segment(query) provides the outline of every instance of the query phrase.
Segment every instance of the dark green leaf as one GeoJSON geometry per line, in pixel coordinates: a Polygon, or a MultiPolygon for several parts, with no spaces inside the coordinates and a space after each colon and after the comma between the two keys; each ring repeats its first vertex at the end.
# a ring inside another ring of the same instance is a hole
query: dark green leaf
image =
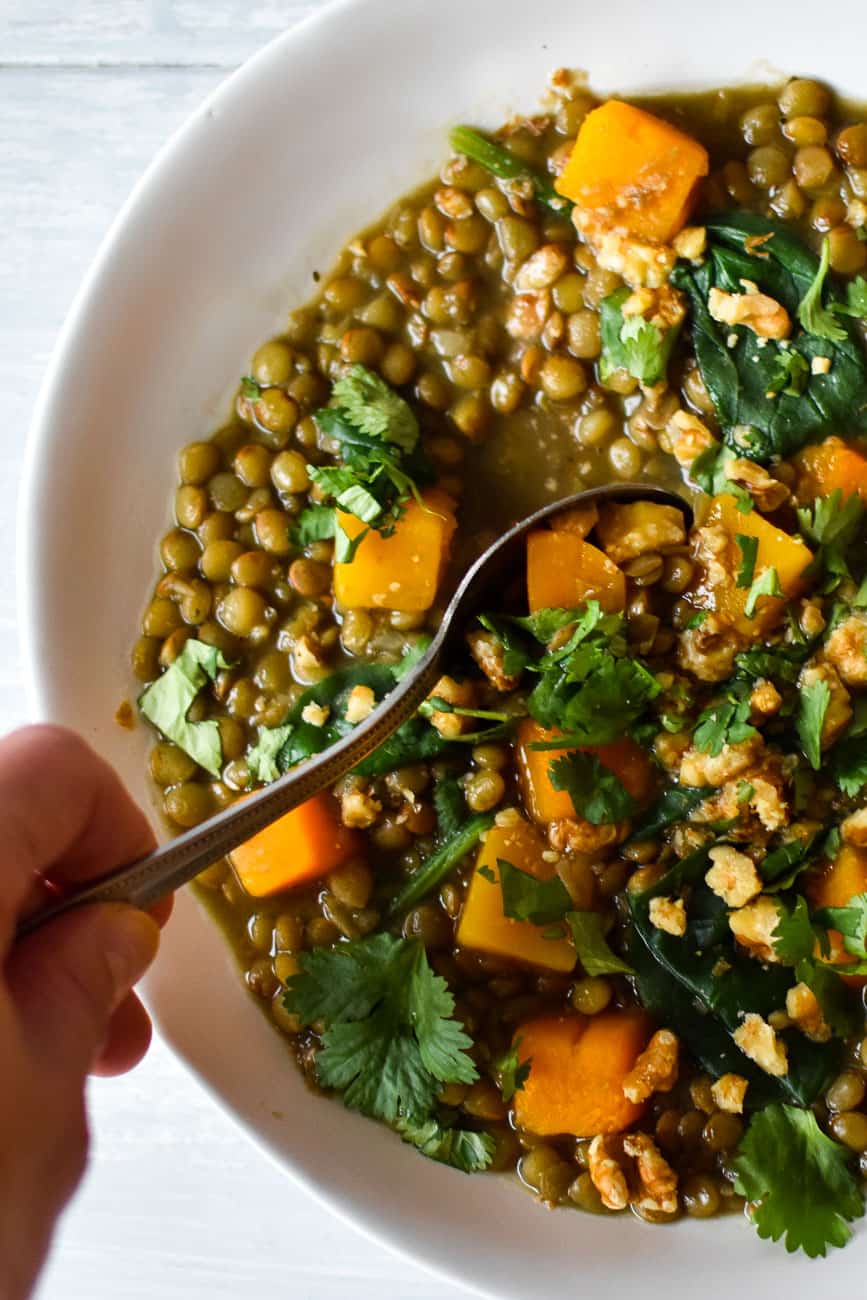
{"type": "Polygon", "coordinates": [[[437,887],[475,846],[484,832],[493,825],[494,813],[479,813],[469,818],[427,859],[409,876],[392,901],[389,910],[389,916],[393,917],[420,901],[437,887]]]}
{"type": "Polygon", "coordinates": [[[830,702],[831,695],[829,685],[825,680],[819,679],[802,687],[799,693],[799,709],[796,722],[796,729],[805,755],[814,771],[818,771],[821,765],[821,743],[823,724],[830,702]]]}
{"type": "Polygon", "coordinates": [[[601,343],[600,374],[604,383],[616,370],[625,370],[644,385],[652,386],[665,378],[668,361],[678,333],[677,327],[663,330],[640,315],[623,316],[623,305],[632,295],[632,290],[626,285],[602,300],[599,311],[601,343]]]}
{"type": "Polygon", "coordinates": [[[761,597],[772,597],[783,598],[785,594],[782,589],[775,566],[769,566],[751,583],[744,607],[744,615],[750,619],[756,617],[758,602],[761,597]]]}
{"type": "Polygon", "coordinates": [[[821,1132],[813,1112],[789,1105],[773,1104],[754,1116],[731,1161],[736,1175],[735,1190],[753,1204],[751,1216],[760,1237],[777,1241],[784,1237],[787,1251],[803,1250],[809,1258],[824,1257],[828,1246],[844,1247],[851,1234],[846,1224],[864,1214],[863,1190],[848,1166],[852,1154],[821,1132]]]}
{"type": "Polygon", "coordinates": [[[851,738],[845,738],[835,744],[831,753],[830,775],[832,779],[846,795],[853,798],[859,795],[867,783],[867,736],[861,735],[851,738]]]}
{"type": "Polygon", "coordinates": [[[692,810],[715,793],[715,787],[692,787],[672,785],[667,787],[661,796],[634,825],[630,841],[636,843],[654,839],[665,829],[675,823],[687,820],[692,810]]]}
{"type": "Polygon", "coordinates": [[[490,1134],[443,1126],[433,1117],[421,1123],[414,1123],[406,1119],[398,1119],[394,1126],[404,1140],[412,1145],[428,1158],[450,1166],[468,1174],[485,1170],[492,1162],[496,1149],[496,1142],[490,1134]]]}
{"type": "Polygon", "coordinates": [[[548,769],[549,779],[556,790],[567,792],[577,815],[594,825],[609,824],[621,821],[631,816],[636,806],[635,801],[615,773],[603,765],[595,755],[573,752],[552,761],[548,769]]]}
{"type": "Polygon", "coordinates": [[[464,155],[501,179],[512,180],[528,180],[532,185],[536,199],[557,214],[566,215],[571,211],[572,203],[558,193],[549,179],[534,169],[525,161],[471,127],[462,125],[452,129],[449,136],[450,147],[457,153],[464,155]]]}
{"type": "Polygon", "coordinates": [[[793,684],[797,681],[804,663],[810,656],[814,648],[814,641],[810,641],[797,645],[784,645],[773,647],[758,647],[739,653],[735,659],[735,665],[739,673],[752,679],[757,680],[766,678],[778,684],[793,684]]]}
{"type": "Polygon", "coordinates": [[[504,914],[511,919],[532,922],[538,925],[546,925],[563,920],[571,907],[571,898],[559,876],[555,875],[548,880],[541,880],[503,859],[498,858],[504,914]]]}
{"type": "Polygon", "coordinates": [[[737,588],[750,588],[753,581],[758,549],[758,537],[736,534],[736,540],[741,552],[741,562],[737,575],[736,584],[737,588]]]}
{"type": "Polygon", "coordinates": [[[632,967],[614,952],[608,943],[604,933],[602,914],[592,911],[570,911],[566,917],[579,960],[586,974],[591,977],[612,974],[634,974],[632,967]]]}
{"type": "Polygon", "coordinates": [[[439,778],[435,783],[432,801],[437,818],[437,826],[440,837],[449,839],[458,833],[467,816],[467,808],[462,787],[456,775],[449,773],[439,778]]]}
{"type": "Polygon", "coordinates": [[[774,950],[779,961],[791,966],[795,966],[802,961],[811,958],[817,943],[825,937],[812,922],[808,906],[803,896],[797,896],[790,908],[780,897],[776,901],[778,912],[778,921],[771,937],[774,950]]]}
{"type": "Polygon", "coordinates": [[[522,1039],[518,1037],[509,1050],[500,1057],[493,1063],[494,1073],[499,1085],[502,1096],[504,1102],[509,1103],[513,1098],[516,1092],[522,1091],[531,1071],[532,1057],[521,1061],[518,1052],[522,1039]]]}

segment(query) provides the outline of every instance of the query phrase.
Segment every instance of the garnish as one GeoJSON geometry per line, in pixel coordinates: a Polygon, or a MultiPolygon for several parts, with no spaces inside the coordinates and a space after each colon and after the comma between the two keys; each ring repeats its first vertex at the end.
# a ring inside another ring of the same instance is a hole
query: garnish
{"type": "Polygon", "coordinates": [[[507,1103],[511,1101],[517,1091],[522,1091],[531,1072],[532,1062],[532,1057],[520,1062],[518,1051],[522,1040],[519,1036],[512,1045],[510,1049],[493,1063],[494,1074],[498,1081],[503,1101],[507,1103]]]}
{"type": "Polygon", "coordinates": [[[805,755],[814,771],[818,771],[821,765],[821,743],[824,720],[830,703],[831,694],[829,684],[825,681],[820,679],[806,684],[799,692],[799,707],[796,722],[796,729],[805,755]]]}
{"type": "Polygon", "coordinates": [[[744,613],[746,617],[751,619],[756,616],[758,602],[761,597],[769,597],[784,598],[785,594],[781,587],[777,571],[774,566],[769,566],[763,570],[759,576],[753,580],[748,593],[744,607],[744,613]]]}
{"type": "Polygon", "coordinates": [[[219,777],[222,766],[222,750],[219,726],[215,719],[191,723],[187,716],[193,701],[206,684],[215,680],[219,670],[229,668],[230,664],[215,646],[190,638],[171,665],[139,697],[138,706],[142,714],[168,739],[172,741],[210,774],[219,777]]]}
{"type": "Polygon", "coordinates": [[[634,974],[632,967],[615,953],[608,943],[603,930],[603,918],[600,913],[592,911],[573,911],[568,912],[566,917],[580,963],[588,976],[595,976],[621,973],[626,974],[634,974]]]}
{"type": "Polygon", "coordinates": [[[567,792],[577,815],[594,825],[611,824],[628,818],[635,810],[635,800],[614,772],[602,764],[596,756],[575,751],[553,760],[548,769],[551,782],[556,790],[567,792]]]}
{"type": "Polygon", "coordinates": [[[633,295],[629,286],[623,286],[603,300],[600,306],[600,332],[601,340],[600,375],[604,383],[616,370],[625,370],[644,385],[651,386],[665,378],[668,361],[679,330],[674,327],[662,330],[658,325],[638,314],[625,316],[622,311],[624,303],[633,295]]]}
{"type": "Polygon", "coordinates": [[[758,549],[758,538],[749,535],[737,534],[736,540],[741,552],[741,563],[737,572],[736,584],[737,588],[750,588],[753,581],[758,549]]]}
{"type": "Polygon", "coordinates": [[[843,342],[847,337],[846,331],[834,319],[833,310],[823,307],[822,297],[825,280],[830,267],[830,242],[827,236],[822,241],[820,261],[813,280],[802,298],[797,311],[798,319],[805,331],[816,337],[826,339],[836,343],[843,342]]]}
{"type": "Polygon", "coordinates": [[[320,1084],[339,1090],[346,1106],[392,1123],[401,1118],[424,1124],[431,1116],[437,1094],[444,1083],[471,1083],[479,1076],[467,1052],[473,1043],[454,1016],[454,1000],[444,980],[431,971],[423,946],[418,940],[396,939],[384,932],[371,938],[299,954],[300,971],[288,980],[283,1002],[305,1027],[319,1020],[325,1025],[315,1063],[320,1084]]]}
{"type": "Polygon", "coordinates": [[[736,745],[759,735],[758,731],[750,722],[751,706],[748,698],[740,699],[730,697],[704,710],[700,715],[692,737],[696,748],[714,757],[718,756],[726,744],[736,745]]]}
{"type": "Polygon", "coordinates": [[[489,1134],[445,1126],[433,1118],[417,1124],[401,1117],[394,1126],[401,1137],[427,1157],[468,1174],[482,1171],[490,1166],[496,1149],[495,1139],[489,1134]]]}
{"type": "Polygon", "coordinates": [[[864,1214],[864,1196],[849,1166],[851,1153],[823,1133],[811,1111],[775,1102],[754,1115],[731,1163],[736,1175],[735,1190],[752,1202],[751,1216],[760,1237],[777,1241],[784,1237],[787,1251],[803,1250],[809,1258],[824,1257],[828,1246],[844,1247],[851,1234],[847,1224],[864,1214]]]}
{"type": "Polygon", "coordinates": [[[548,925],[563,920],[571,906],[571,898],[561,879],[556,874],[547,880],[542,880],[533,875],[518,868],[504,859],[498,858],[497,863],[499,869],[504,914],[511,919],[531,922],[538,925],[548,925]]]}
{"type": "Polygon", "coordinates": [[[568,214],[573,204],[557,192],[550,180],[530,167],[525,161],[471,127],[462,125],[452,129],[449,136],[450,147],[457,153],[464,155],[501,179],[510,180],[526,180],[530,182],[537,200],[558,214],[568,214]]]}
{"type": "Polygon", "coordinates": [[[494,813],[478,813],[467,819],[452,833],[438,849],[409,876],[392,901],[388,915],[394,916],[418,902],[440,884],[461,860],[475,845],[483,833],[494,823],[494,813]]]}

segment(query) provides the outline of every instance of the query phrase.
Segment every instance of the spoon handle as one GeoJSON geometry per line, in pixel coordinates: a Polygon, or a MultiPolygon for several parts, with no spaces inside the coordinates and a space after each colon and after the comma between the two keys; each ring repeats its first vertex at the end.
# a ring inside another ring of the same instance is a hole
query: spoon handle
{"type": "Polygon", "coordinates": [[[413,715],[438,678],[443,638],[438,635],[410,674],[365,721],[335,745],[298,766],[269,785],[164,844],[145,857],[63,894],[21,921],[16,933],[19,938],[75,907],[88,903],[120,902],[147,909],[283,815],[340,779],[385,741],[404,722],[413,715]]]}

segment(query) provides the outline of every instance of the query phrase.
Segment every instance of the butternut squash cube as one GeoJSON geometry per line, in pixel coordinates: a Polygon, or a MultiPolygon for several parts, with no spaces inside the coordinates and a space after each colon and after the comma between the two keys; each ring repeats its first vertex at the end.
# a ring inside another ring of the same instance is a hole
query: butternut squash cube
{"type": "Polygon", "coordinates": [[[246,892],[254,897],[265,897],[284,891],[328,873],[360,851],[361,843],[359,835],[341,825],[333,797],[323,792],[295,808],[254,836],[229,855],[230,862],[246,892]]]}
{"type": "Polygon", "coordinates": [[[817,497],[828,496],[836,490],[840,491],[842,501],[857,493],[867,502],[867,457],[838,437],[830,437],[823,442],[806,448],[797,458],[799,472],[798,481],[798,498],[806,504],[817,497]]]}
{"type": "Polygon", "coordinates": [[[457,935],[457,943],[464,947],[563,973],[569,973],[575,966],[576,953],[570,938],[544,938],[547,927],[506,917],[504,913],[498,857],[542,880],[550,880],[555,874],[554,866],[542,857],[546,846],[536,829],[522,818],[513,825],[491,827],[479,851],[475,868],[462,909],[457,935]]]}
{"type": "MultiPolygon", "coordinates": [[[[334,593],[339,604],[345,608],[375,608],[407,612],[424,612],[433,604],[447,561],[451,540],[457,526],[452,499],[438,489],[423,493],[424,506],[410,499],[392,535],[386,538],[371,529],[361,541],[351,562],[334,564],[334,593]]],[[[338,510],[338,521],[348,537],[353,540],[368,526],[354,516],[338,510]]]]}
{"type": "Polygon", "coordinates": [[[637,1122],[647,1105],[628,1101],[623,1092],[623,1083],[650,1037],[653,1025],[644,1011],[635,1007],[606,1011],[590,1018],[578,1016],[544,1017],[520,1024],[513,1038],[520,1061],[531,1061],[530,1071],[523,1088],[514,1094],[515,1116],[519,1127],[541,1136],[569,1134],[579,1138],[621,1132],[637,1122]]]}
{"type": "Polygon", "coordinates": [[[557,191],[584,209],[601,210],[613,227],[654,243],[668,243],[687,221],[698,181],[709,172],[709,158],[703,146],[661,118],[614,98],[594,110],[584,119],[567,165],[554,184],[557,191]]]}
{"type": "Polygon", "coordinates": [[[625,606],[626,588],[624,575],[598,548],[587,542],[576,533],[569,531],[538,530],[530,533],[527,539],[527,587],[530,612],[549,607],[573,608],[593,599],[598,600],[605,613],[620,612],[625,606]]]}

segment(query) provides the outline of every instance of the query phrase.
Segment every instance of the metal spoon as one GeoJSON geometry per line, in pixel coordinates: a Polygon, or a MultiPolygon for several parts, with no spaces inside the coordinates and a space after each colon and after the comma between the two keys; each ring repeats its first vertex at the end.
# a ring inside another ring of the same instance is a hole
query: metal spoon
{"type": "Polygon", "coordinates": [[[523,556],[517,554],[527,532],[564,510],[605,502],[645,500],[677,506],[691,525],[692,511],[685,499],[655,486],[630,483],[599,487],[565,497],[541,509],[514,525],[487,549],[468,570],[448,606],[438,630],[422,659],[365,721],[337,743],[288,772],[273,783],[170,841],[144,858],[111,871],[104,876],[58,898],[23,920],[17,932],[22,935],[82,903],[123,902],[145,909],[185,883],[278,818],[342,777],[374,750],[417,710],[439,677],[444,656],[461,641],[472,616],[480,609],[483,597],[501,596],[511,580],[523,570],[523,556]]]}

